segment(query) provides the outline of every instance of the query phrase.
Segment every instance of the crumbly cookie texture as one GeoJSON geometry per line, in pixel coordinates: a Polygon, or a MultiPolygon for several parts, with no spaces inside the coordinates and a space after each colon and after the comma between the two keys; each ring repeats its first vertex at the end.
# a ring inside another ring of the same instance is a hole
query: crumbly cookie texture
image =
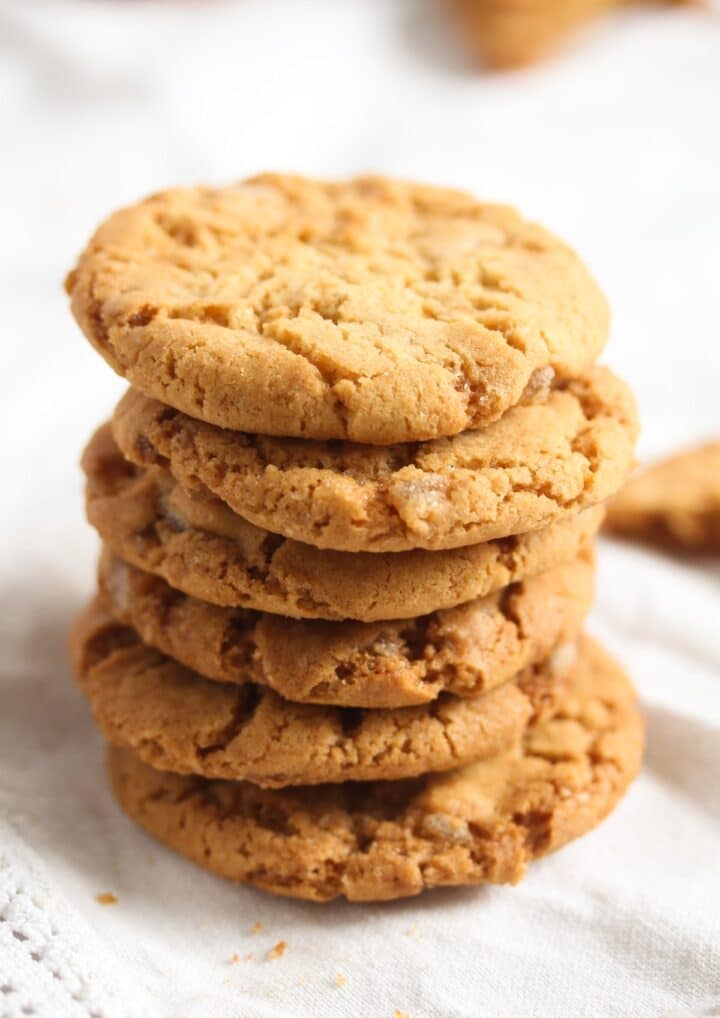
{"type": "MultiPolygon", "coordinates": [[[[463,32],[463,40],[476,60],[487,68],[500,69],[526,66],[543,59],[554,51],[568,35],[596,16],[640,0],[515,0],[511,3],[506,0],[450,0],[463,32]]],[[[665,0],[666,3],[685,4],[694,3],[698,0],[665,0]]]]}
{"type": "Polygon", "coordinates": [[[576,560],[472,602],[411,620],[371,623],[294,620],[276,615],[215,606],[175,591],[163,579],[128,565],[106,548],[101,558],[98,581],[105,601],[114,618],[135,628],[143,641],[207,677],[224,682],[265,684],[290,701],[368,708],[394,708],[430,702],[444,691],[461,696],[475,696],[498,686],[576,638],[592,601],[594,581],[593,551],[588,547],[576,560]]]}
{"type": "Polygon", "coordinates": [[[601,524],[604,510],[596,506],[535,532],[453,550],[433,552],[421,550],[382,554],[324,551],[260,530],[228,509],[224,503],[202,491],[186,492],[165,471],[136,469],[121,456],[106,425],[94,435],[82,458],[87,480],[87,518],[119,558],[164,578],[172,587],[216,605],[256,609],[297,618],[374,620],[412,617],[472,600],[576,557],[601,524]]]}
{"type": "Polygon", "coordinates": [[[442,771],[501,752],[518,739],[533,716],[547,712],[561,690],[570,662],[565,655],[527,672],[479,697],[464,699],[443,694],[430,704],[389,710],[371,710],[290,703],[268,688],[249,683],[230,685],[207,680],[142,642],[133,628],[114,621],[100,601],[95,601],[78,621],[70,639],[76,678],[90,700],[96,722],[110,742],[134,750],[142,760],[160,769],[206,776],[247,780],[267,788],[355,780],[384,780],[411,777],[430,771],[442,771]]]}
{"type": "Polygon", "coordinates": [[[431,442],[382,447],[268,438],[226,431],[197,421],[131,391],[121,400],[113,420],[113,434],[125,458],[143,466],[160,465],[169,469],[187,490],[209,489],[238,514],[258,526],[323,549],[378,552],[422,548],[434,550],[465,546],[540,528],[614,494],[630,472],[638,427],[634,400],[627,386],[606,368],[599,367],[551,392],[544,402],[514,408],[485,429],[431,442]]]}
{"type": "Polygon", "coordinates": [[[379,444],[427,439],[484,426],[555,376],[579,375],[599,356],[608,335],[608,311],[605,299],[576,255],[554,236],[506,207],[483,204],[461,192],[379,178],[331,182],[268,174],[222,189],[197,188],[168,190],[114,214],[97,231],[65,284],[81,329],[114,369],[140,390],[191,415],[224,427],[268,435],[342,439],[379,444]]]}
{"type": "Polygon", "coordinates": [[[152,835],[205,868],[233,880],[254,884],[273,893],[318,901],[344,896],[355,901],[384,900],[410,896],[432,887],[517,882],[531,862],[591,830],[615,806],[640,767],[644,729],[632,688],[620,668],[596,643],[585,640],[566,695],[557,703],[552,715],[528,730],[522,742],[496,757],[443,774],[413,780],[267,791],[246,782],[216,781],[159,773],[125,750],[110,750],[109,767],[114,792],[123,809],[152,835]]]}
{"type": "Polygon", "coordinates": [[[711,442],[683,452],[649,467],[630,480],[610,504],[607,527],[610,532],[681,552],[720,554],[720,442],[711,442]]]}

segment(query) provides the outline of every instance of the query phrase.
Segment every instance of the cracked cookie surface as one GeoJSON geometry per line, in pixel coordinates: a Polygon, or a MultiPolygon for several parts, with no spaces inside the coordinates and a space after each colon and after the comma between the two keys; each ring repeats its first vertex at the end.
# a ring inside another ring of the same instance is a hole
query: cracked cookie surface
{"type": "Polygon", "coordinates": [[[533,716],[545,714],[560,693],[571,656],[531,669],[481,696],[467,699],[442,694],[430,704],[384,711],[290,703],[266,687],[251,683],[229,685],[207,680],[158,651],[144,644],[132,627],[116,622],[98,599],[79,617],[70,640],[75,673],[91,704],[95,721],[110,742],[129,748],[154,767],[179,773],[248,780],[265,787],[350,781],[398,779],[450,768],[500,752],[518,739],[533,716]]]}
{"type": "Polygon", "coordinates": [[[607,339],[608,311],[605,299],[577,256],[557,238],[507,207],[484,204],[461,192],[379,178],[332,182],[268,174],[222,189],[199,188],[167,190],[112,215],[96,232],[65,283],[81,329],[114,369],[140,390],[195,417],[226,427],[255,433],[383,444],[428,439],[482,427],[556,377],[575,377],[597,359],[607,339]]]}
{"type": "Polygon", "coordinates": [[[127,814],[159,840],[216,874],[279,894],[322,902],[340,896],[359,901],[382,900],[411,896],[432,887],[516,882],[524,876],[528,864],[591,830],[612,810],[638,771],[642,757],[643,727],[632,687],[619,665],[592,640],[581,640],[579,658],[568,679],[568,688],[548,716],[527,730],[522,742],[496,757],[451,771],[406,781],[314,786],[310,789],[262,790],[247,782],[215,781],[158,772],[126,750],[110,750],[109,769],[114,793],[127,814]]]}
{"type": "Polygon", "coordinates": [[[596,506],[535,532],[451,550],[432,552],[421,550],[382,554],[324,551],[262,531],[235,514],[222,501],[201,491],[185,492],[165,470],[141,470],[124,461],[106,425],[93,436],[82,459],[88,481],[86,502],[88,519],[119,558],[162,577],[173,587],[212,604],[256,609],[297,618],[374,620],[412,617],[475,599],[576,557],[599,527],[605,510],[596,506]]]}
{"type": "Polygon", "coordinates": [[[432,702],[444,691],[459,696],[476,696],[502,684],[575,639],[592,602],[594,582],[593,554],[589,547],[576,560],[482,598],[457,607],[410,620],[372,623],[300,621],[263,613],[214,606],[178,592],[161,579],[127,564],[105,549],[100,561],[99,584],[103,599],[114,618],[133,627],[143,641],[208,678],[229,683],[253,682],[268,686],[289,701],[369,708],[392,708],[432,702]]]}
{"type": "Polygon", "coordinates": [[[720,554],[720,442],[712,442],[682,452],[670,458],[649,466],[633,477],[610,503],[607,524],[609,532],[680,552],[720,554]]]}
{"type": "Polygon", "coordinates": [[[198,422],[132,390],[121,399],[112,422],[114,436],[125,458],[142,466],[160,465],[170,470],[186,490],[210,490],[238,514],[258,526],[322,549],[374,552],[461,547],[540,528],[615,494],[631,470],[638,427],[634,400],[628,387],[605,367],[597,367],[560,389],[554,389],[543,402],[516,407],[485,429],[434,441],[385,447],[269,438],[231,432],[198,422]]]}

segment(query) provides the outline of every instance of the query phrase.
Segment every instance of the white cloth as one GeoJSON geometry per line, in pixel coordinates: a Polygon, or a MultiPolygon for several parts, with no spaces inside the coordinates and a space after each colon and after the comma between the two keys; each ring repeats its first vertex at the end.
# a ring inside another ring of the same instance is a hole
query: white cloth
{"type": "Polygon", "coordinates": [[[199,1018],[408,1014],[413,1018],[707,1017],[720,1009],[720,642],[718,626],[720,567],[686,565],[619,545],[603,544],[598,604],[591,625],[625,661],[645,701],[649,739],[645,771],[615,815],[595,833],[535,867],[520,887],[434,893],[390,906],[317,906],[278,899],[212,878],[151,841],[120,814],[105,786],[101,745],[66,662],[65,633],[93,581],[97,539],[83,520],[78,454],[123,387],[73,326],[59,284],[95,223],[112,208],[172,182],[231,179],[269,166],[332,176],[368,169],[468,187],[483,196],[516,204],[572,240],[590,263],[614,304],[614,327],[608,357],[638,391],[645,428],[641,453],[648,457],[719,430],[717,312],[720,152],[720,25],[711,12],[643,10],[608,19],[557,61],[525,74],[487,77],[468,71],[433,3],[416,0],[244,0],[236,3],[0,2],[0,200],[3,206],[0,250],[3,480],[0,502],[0,1017],[199,1018]],[[282,939],[289,945],[282,957],[267,961],[268,950],[282,939]],[[118,896],[114,906],[95,901],[105,891],[118,896]]]}

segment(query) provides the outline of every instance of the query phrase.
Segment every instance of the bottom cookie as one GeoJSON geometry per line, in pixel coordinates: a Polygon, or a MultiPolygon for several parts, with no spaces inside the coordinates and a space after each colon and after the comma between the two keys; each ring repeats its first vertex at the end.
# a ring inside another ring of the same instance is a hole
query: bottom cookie
{"type": "Polygon", "coordinates": [[[619,665],[595,642],[584,637],[566,696],[550,718],[531,729],[515,748],[493,758],[446,773],[395,782],[353,783],[278,790],[262,789],[250,783],[182,776],[156,771],[126,749],[110,749],[109,768],[114,792],[125,812],[155,837],[216,874],[284,895],[322,902],[339,896],[358,901],[385,900],[413,895],[431,887],[516,882],[524,875],[527,864],[592,829],[613,808],[641,766],[643,726],[632,687],[619,665]]]}

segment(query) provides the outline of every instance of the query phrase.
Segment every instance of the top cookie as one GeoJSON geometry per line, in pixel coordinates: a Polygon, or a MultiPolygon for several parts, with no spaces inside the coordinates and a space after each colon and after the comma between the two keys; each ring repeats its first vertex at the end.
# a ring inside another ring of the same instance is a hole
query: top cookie
{"type": "Polygon", "coordinates": [[[225,189],[194,188],[165,191],[111,216],[97,231],[66,283],[74,314],[86,335],[113,368],[139,390],[193,416],[224,427],[262,434],[385,444],[447,436],[486,425],[553,379],[578,376],[599,356],[608,334],[608,309],[604,298],[576,254],[552,235],[507,207],[481,204],[465,193],[376,178],[331,182],[265,174],[225,189]]]}

